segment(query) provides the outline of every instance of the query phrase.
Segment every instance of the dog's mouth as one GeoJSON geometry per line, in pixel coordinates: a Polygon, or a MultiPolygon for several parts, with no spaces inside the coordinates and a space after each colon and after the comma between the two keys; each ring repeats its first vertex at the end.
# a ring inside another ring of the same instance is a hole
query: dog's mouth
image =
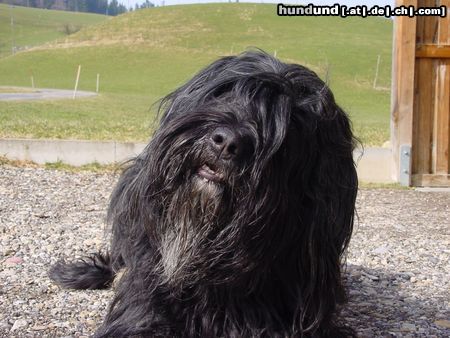
{"type": "Polygon", "coordinates": [[[218,172],[216,167],[210,164],[204,164],[197,170],[197,175],[207,182],[212,182],[219,183],[223,182],[224,178],[224,175],[218,172]]]}

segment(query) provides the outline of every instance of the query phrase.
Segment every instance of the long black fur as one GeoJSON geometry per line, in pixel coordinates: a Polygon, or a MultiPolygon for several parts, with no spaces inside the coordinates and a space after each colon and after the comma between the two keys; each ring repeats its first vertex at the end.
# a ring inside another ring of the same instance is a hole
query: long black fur
{"type": "Polygon", "coordinates": [[[353,331],[336,320],[337,304],[344,293],[341,281],[341,262],[352,233],[357,180],[352,154],[355,144],[348,117],[336,103],[330,89],[313,71],[299,65],[283,63],[261,51],[249,51],[239,55],[221,58],[204,69],[162,101],[160,126],[146,148],[124,171],[112,195],[108,215],[113,235],[109,255],[98,254],[85,262],[59,263],[50,271],[50,277],[63,287],[80,289],[107,287],[120,269],[124,271],[105,320],[95,337],[336,337],[353,335],[353,331]]]}

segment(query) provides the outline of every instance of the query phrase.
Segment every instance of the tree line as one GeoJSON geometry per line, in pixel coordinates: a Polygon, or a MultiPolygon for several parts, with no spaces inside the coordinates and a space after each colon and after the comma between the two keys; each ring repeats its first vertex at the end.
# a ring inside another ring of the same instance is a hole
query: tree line
{"type": "Polygon", "coordinates": [[[115,16],[129,11],[152,7],[156,6],[148,0],[140,5],[136,4],[134,8],[129,8],[115,0],[0,0],[0,3],[4,3],[13,5],[30,7],[71,11],[94,13],[115,16]]]}

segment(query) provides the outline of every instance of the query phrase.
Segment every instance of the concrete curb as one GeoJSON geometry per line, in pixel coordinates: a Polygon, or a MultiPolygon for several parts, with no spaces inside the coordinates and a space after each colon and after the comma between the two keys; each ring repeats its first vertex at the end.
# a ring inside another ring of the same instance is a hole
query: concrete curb
{"type": "MultiPolygon", "coordinates": [[[[22,139],[0,139],[0,155],[1,155],[13,160],[31,161],[40,164],[56,162],[61,161],[70,165],[79,166],[95,162],[102,164],[107,164],[124,161],[138,155],[144,148],[147,144],[143,143],[104,141],[64,140],[22,139]]],[[[365,148],[363,155],[359,149],[355,151],[354,156],[360,181],[371,183],[393,183],[392,170],[392,156],[391,149],[387,148],[365,148]]]]}
{"type": "Polygon", "coordinates": [[[54,140],[32,139],[0,139],[0,154],[9,159],[27,161],[31,161],[40,164],[51,163],[60,161],[67,164],[78,166],[95,162],[102,164],[107,164],[124,161],[133,157],[140,153],[147,144],[128,142],[124,143],[112,141],[95,141],[73,140],[54,140]]]}
{"type": "Polygon", "coordinates": [[[392,152],[391,148],[373,147],[364,148],[364,153],[360,149],[354,150],[354,159],[357,166],[358,177],[360,181],[368,183],[396,183],[393,173],[394,166],[392,152]]]}

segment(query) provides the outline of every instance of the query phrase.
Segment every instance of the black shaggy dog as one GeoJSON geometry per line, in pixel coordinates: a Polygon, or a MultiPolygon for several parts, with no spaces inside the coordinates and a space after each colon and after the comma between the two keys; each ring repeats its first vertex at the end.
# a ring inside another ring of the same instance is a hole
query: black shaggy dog
{"type": "Polygon", "coordinates": [[[286,64],[260,51],[249,51],[237,56],[224,57],[208,66],[162,101],[161,125],[146,148],[124,171],[112,195],[108,215],[113,235],[109,254],[96,254],[89,259],[72,263],[59,262],[50,272],[50,277],[63,287],[79,289],[107,288],[119,270],[124,271],[105,320],[96,333],[96,337],[334,337],[353,335],[353,331],[336,321],[337,304],[344,296],[341,280],[341,260],[352,234],[357,180],[352,154],[355,143],[347,116],[336,103],[329,88],[314,72],[295,64],[286,64]]]}

